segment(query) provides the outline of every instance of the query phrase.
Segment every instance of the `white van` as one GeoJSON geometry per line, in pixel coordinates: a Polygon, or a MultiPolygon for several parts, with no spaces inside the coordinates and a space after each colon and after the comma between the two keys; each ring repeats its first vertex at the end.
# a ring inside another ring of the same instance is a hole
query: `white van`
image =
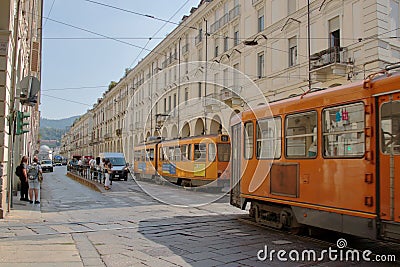
{"type": "Polygon", "coordinates": [[[128,165],[125,160],[123,153],[105,152],[99,154],[100,160],[105,159],[111,160],[110,161],[112,165],[112,173],[110,176],[110,180],[118,180],[122,179],[126,181],[127,181],[129,169],[128,170],[128,165]]]}

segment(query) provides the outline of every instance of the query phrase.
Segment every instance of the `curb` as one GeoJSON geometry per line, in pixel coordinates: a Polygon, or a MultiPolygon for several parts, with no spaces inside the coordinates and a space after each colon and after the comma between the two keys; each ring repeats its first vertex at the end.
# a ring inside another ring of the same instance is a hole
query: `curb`
{"type": "Polygon", "coordinates": [[[92,189],[98,192],[106,192],[106,190],[104,189],[102,184],[99,184],[90,180],[85,179],[77,175],[70,172],[66,172],[68,173],[66,175],[70,178],[92,189]]]}

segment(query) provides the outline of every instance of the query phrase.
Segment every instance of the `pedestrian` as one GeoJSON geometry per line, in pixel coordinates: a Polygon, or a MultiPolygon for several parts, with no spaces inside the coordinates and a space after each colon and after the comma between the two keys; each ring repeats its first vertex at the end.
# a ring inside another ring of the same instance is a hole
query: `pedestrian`
{"type": "Polygon", "coordinates": [[[103,157],[100,164],[100,170],[102,178],[101,180],[100,178],[100,182],[104,184],[105,182],[105,160],[103,157]]]}
{"type": "Polygon", "coordinates": [[[40,186],[39,177],[39,175],[42,175],[42,171],[41,167],[38,163],[38,158],[35,156],[33,160],[33,163],[29,165],[27,169],[27,173],[29,184],[29,195],[31,205],[33,202],[33,194],[35,198],[34,204],[40,204],[40,202],[38,198],[40,186]]]}
{"type": "Polygon", "coordinates": [[[93,180],[94,178],[95,169],[96,161],[94,158],[91,158],[89,162],[90,174],[90,179],[93,180]]]}
{"type": "Polygon", "coordinates": [[[23,201],[29,201],[28,194],[29,187],[28,178],[27,174],[28,160],[27,156],[23,156],[20,163],[19,167],[19,171],[17,171],[17,176],[18,174],[21,184],[21,191],[20,200],[23,201]]]}
{"type": "Polygon", "coordinates": [[[112,165],[109,159],[106,159],[105,162],[105,175],[106,179],[105,180],[105,184],[104,188],[107,190],[111,189],[110,188],[110,178],[112,171],[112,165]]]}
{"type": "Polygon", "coordinates": [[[100,165],[101,163],[100,157],[96,157],[95,162],[95,174],[96,172],[95,176],[97,179],[97,181],[101,183],[100,165]]]}

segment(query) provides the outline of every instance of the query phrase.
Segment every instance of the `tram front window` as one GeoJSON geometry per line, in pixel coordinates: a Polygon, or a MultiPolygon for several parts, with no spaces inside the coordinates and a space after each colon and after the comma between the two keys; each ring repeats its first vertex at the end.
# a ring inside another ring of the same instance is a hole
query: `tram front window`
{"type": "Polygon", "coordinates": [[[230,151],[231,149],[230,144],[218,144],[218,160],[221,162],[228,162],[230,159],[230,151]]]}

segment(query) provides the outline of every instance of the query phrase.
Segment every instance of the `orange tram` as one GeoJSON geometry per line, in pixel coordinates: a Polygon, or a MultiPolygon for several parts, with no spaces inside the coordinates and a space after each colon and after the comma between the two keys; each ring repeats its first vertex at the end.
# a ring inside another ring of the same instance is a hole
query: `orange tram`
{"type": "Polygon", "coordinates": [[[230,159],[230,153],[231,149],[228,135],[218,134],[220,135],[206,135],[170,140],[164,140],[158,139],[139,145],[134,148],[134,172],[136,179],[143,180],[151,180],[157,183],[163,183],[167,181],[178,185],[195,187],[209,184],[213,187],[229,187],[229,177],[227,169],[230,159]]]}
{"type": "Polygon", "coordinates": [[[309,226],[331,230],[363,237],[395,240],[400,241],[400,74],[394,73],[382,72],[383,75],[372,75],[362,82],[316,91],[271,103],[270,110],[264,106],[251,111],[244,111],[231,121],[231,141],[232,145],[231,174],[231,204],[244,210],[250,202],[250,215],[259,223],[273,227],[296,230],[309,226]]]}

